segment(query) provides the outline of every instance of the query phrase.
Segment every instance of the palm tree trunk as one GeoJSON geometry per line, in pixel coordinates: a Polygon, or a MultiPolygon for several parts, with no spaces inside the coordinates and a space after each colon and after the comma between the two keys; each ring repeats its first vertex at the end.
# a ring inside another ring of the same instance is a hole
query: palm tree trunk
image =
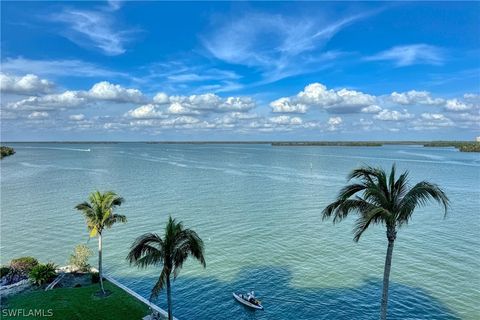
{"type": "Polygon", "coordinates": [[[102,237],[101,233],[99,233],[98,240],[98,254],[99,254],[98,258],[99,268],[99,279],[102,293],[105,294],[105,292],[103,284],[103,279],[102,260],[102,237]]]}
{"type": "Polygon", "coordinates": [[[381,303],[380,320],[386,320],[387,316],[388,293],[389,287],[389,280],[393,251],[394,244],[396,233],[394,230],[387,230],[388,245],[386,257],[385,262],[383,282],[383,289],[381,303]]]}
{"type": "Polygon", "coordinates": [[[168,275],[166,279],[167,295],[168,313],[168,319],[171,320],[173,319],[172,310],[172,305],[171,292],[170,275],[168,275]]]}

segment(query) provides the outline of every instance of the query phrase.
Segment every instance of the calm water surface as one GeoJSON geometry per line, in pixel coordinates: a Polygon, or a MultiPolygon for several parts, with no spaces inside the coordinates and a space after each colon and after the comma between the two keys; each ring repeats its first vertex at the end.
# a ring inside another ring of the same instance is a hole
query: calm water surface
{"type": "MultiPolygon", "coordinates": [[[[83,218],[72,207],[85,200],[91,190],[114,190],[127,199],[119,211],[129,217],[127,225],[118,225],[104,234],[104,258],[106,271],[146,297],[160,271],[154,269],[140,270],[129,266],[125,259],[130,245],[136,237],[145,232],[163,233],[163,227],[170,214],[196,230],[205,241],[207,268],[203,270],[198,263],[188,262],[174,285],[174,314],[181,319],[377,319],[386,244],[384,229],[377,227],[366,232],[360,242],[355,245],[351,231],[354,221],[350,219],[338,225],[322,222],[320,212],[345,183],[345,177],[352,168],[365,164],[389,168],[395,160],[400,170],[409,169],[412,183],[425,179],[441,184],[451,199],[452,207],[445,221],[440,206],[434,205],[418,210],[409,226],[399,231],[394,251],[389,309],[390,319],[480,319],[480,236],[480,155],[471,153],[461,153],[451,148],[424,148],[416,146],[354,147],[272,147],[268,145],[169,145],[136,143],[106,144],[12,144],[18,153],[1,161],[1,262],[6,263],[13,257],[32,255],[42,260],[65,264],[74,246],[89,241],[83,218]],[[266,310],[253,312],[236,303],[231,296],[232,291],[253,289],[261,298],[266,310]]],[[[165,308],[165,296],[161,295],[157,304],[165,308]]],[[[87,243],[95,250],[96,239],[87,243]]]]}

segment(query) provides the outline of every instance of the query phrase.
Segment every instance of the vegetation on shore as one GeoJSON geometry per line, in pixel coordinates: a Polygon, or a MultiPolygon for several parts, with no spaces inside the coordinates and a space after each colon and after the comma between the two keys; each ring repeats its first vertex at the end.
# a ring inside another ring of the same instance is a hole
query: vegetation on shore
{"type": "Polygon", "coordinates": [[[2,319],[34,319],[32,315],[28,316],[27,314],[19,315],[17,310],[23,310],[27,312],[34,309],[43,310],[46,318],[58,320],[69,319],[84,319],[121,320],[142,319],[145,315],[149,313],[148,307],[143,303],[109,282],[105,281],[104,286],[111,294],[107,297],[100,298],[94,295],[98,290],[98,286],[92,285],[75,288],[60,288],[48,291],[38,291],[27,293],[21,293],[7,299],[6,306],[2,306],[2,319]]]}
{"type": "Polygon", "coordinates": [[[350,214],[354,214],[358,216],[354,229],[354,241],[358,242],[363,233],[372,225],[380,224],[385,226],[388,245],[384,269],[383,288],[381,302],[380,319],[385,320],[387,316],[387,310],[389,279],[392,260],[394,243],[399,229],[407,225],[416,209],[426,205],[430,200],[434,200],[443,206],[445,217],[449,203],[449,199],[440,187],[427,181],[420,182],[410,188],[408,184],[408,171],[404,172],[397,179],[394,164],[389,175],[382,168],[364,167],[354,169],[347,178],[357,180],[341,189],[336,200],[323,210],[323,219],[333,218],[334,223],[340,222],[350,214]]]}
{"type": "Polygon", "coordinates": [[[4,146],[1,146],[0,149],[0,159],[4,159],[2,158],[15,154],[15,150],[13,148],[4,146]]]}
{"type": "Polygon", "coordinates": [[[480,152],[480,142],[472,141],[432,141],[434,142],[429,142],[424,144],[424,147],[453,147],[458,149],[459,151],[464,152],[480,152]]]}
{"type": "Polygon", "coordinates": [[[473,144],[469,144],[461,145],[459,148],[458,146],[459,151],[464,152],[480,152],[480,143],[475,143],[473,144]]]}
{"type": "Polygon", "coordinates": [[[480,152],[480,142],[470,141],[278,141],[270,143],[273,146],[334,146],[375,147],[386,145],[418,145],[426,147],[454,147],[458,149],[462,152],[480,152]]]}
{"type": "Polygon", "coordinates": [[[274,146],[367,146],[376,147],[384,145],[380,142],[357,141],[303,141],[295,142],[272,142],[271,145],[274,146]]]}

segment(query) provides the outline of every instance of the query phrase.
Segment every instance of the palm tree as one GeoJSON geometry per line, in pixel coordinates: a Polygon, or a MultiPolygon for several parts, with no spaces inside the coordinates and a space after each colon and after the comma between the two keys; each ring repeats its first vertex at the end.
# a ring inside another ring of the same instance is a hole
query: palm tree
{"type": "Polygon", "coordinates": [[[157,266],[163,266],[159,277],[151,292],[150,300],[156,298],[162,289],[166,287],[167,292],[168,314],[169,320],[173,319],[172,314],[171,285],[170,281],[172,272],[175,280],[179,274],[183,264],[187,260],[188,256],[191,256],[200,262],[205,269],[206,265],[204,255],[204,247],[203,242],[196,232],[190,229],[184,229],[182,222],[178,222],[170,216],[165,229],[165,234],[163,239],[159,235],[152,233],[146,233],[136,239],[126,259],[139,267],[146,267],[150,265],[157,266]]]}
{"type": "Polygon", "coordinates": [[[393,248],[398,229],[406,225],[410,220],[414,211],[418,207],[426,205],[429,200],[434,200],[443,205],[445,218],[449,204],[449,199],[439,186],[425,181],[420,182],[410,188],[408,182],[408,171],[404,172],[396,180],[395,173],[395,165],[393,165],[388,179],[384,169],[369,167],[363,167],[353,170],[348,177],[349,181],[353,179],[359,180],[346,186],[339,192],[337,199],[323,210],[323,219],[327,219],[333,216],[333,223],[339,222],[352,213],[356,213],[358,217],[354,229],[354,241],[358,242],[363,233],[370,225],[379,224],[385,225],[388,244],[384,270],[383,289],[381,302],[380,319],[385,320],[387,313],[388,291],[393,248]]]}
{"type": "Polygon", "coordinates": [[[115,214],[113,210],[124,202],[124,199],[116,194],[115,192],[109,191],[102,193],[95,191],[90,194],[89,201],[78,204],[75,208],[81,212],[85,218],[88,229],[90,233],[88,237],[93,237],[98,236],[98,258],[99,270],[100,286],[103,294],[105,294],[103,283],[102,260],[102,234],[104,229],[111,228],[115,223],[119,222],[126,223],[127,219],[125,215],[115,214]]]}

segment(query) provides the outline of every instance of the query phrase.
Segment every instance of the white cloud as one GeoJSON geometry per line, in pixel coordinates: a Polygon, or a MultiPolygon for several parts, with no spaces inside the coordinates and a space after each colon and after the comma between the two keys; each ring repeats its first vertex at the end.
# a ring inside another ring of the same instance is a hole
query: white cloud
{"type": "Polygon", "coordinates": [[[292,109],[299,109],[298,105],[310,106],[314,106],[325,110],[330,113],[353,113],[360,112],[362,108],[370,106],[376,102],[376,97],[358,91],[345,89],[337,90],[329,89],[324,85],[320,83],[313,83],[306,86],[303,91],[299,92],[296,96],[288,98],[281,98],[270,103],[276,105],[276,109],[278,110],[282,103],[292,109]]]}
{"type": "Polygon", "coordinates": [[[464,96],[463,96],[465,100],[480,102],[480,95],[475,93],[465,93],[464,96]]]}
{"type": "Polygon", "coordinates": [[[425,105],[440,105],[445,103],[445,100],[440,98],[432,98],[430,93],[426,91],[420,91],[412,90],[407,92],[401,93],[393,92],[390,97],[391,101],[397,104],[406,105],[414,105],[418,104],[425,105]]]}
{"type": "Polygon", "coordinates": [[[338,128],[342,123],[343,121],[341,117],[330,117],[327,123],[328,125],[328,129],[329,131],[333,131],[338,130],[338,128]]]}
{"type": "Polygon", "coordinates": [[[19,101],[9,103],[7,106],[8,109],[17,110],[50,110],[72,108],[78,107],[86,103],[87,103],[87,99],[82,92],[76,91],[66,91],[59,94],[50,94],[39,97],[29,97],[19,101]]]}
{"type": "Polygon", "coordinates": [[[97,83],[88,91],[88,96],[92,99],[101,100],[105,100],[119,102],[127,102],[138,103],[142,101],[143,97],[142,93],[136,89],[123,88],[122,86],[118,85],[112,84],[106,81],[101,82],[97,83]]]}
{"type": "Polygon", "coordinates": [[[153,101],[157,104],[167,104],[169,102],[169,98],[167,94],[162,92],[158,93],[154,96],[153,101]]]}
{"type": "Polygon", "coordinates": [[[75,121],[81,121],[85,119],[85,115],[83,114],[73,114],[75,115],[70,115],[69,118],[70,120],[75,121]]]}
{"type": "Polygon", "coordinates": [[[196,95],[184,96],[185,95],[169,96],[164,93],[159,93],[154,96],[153,101],[159,105],[167,105],[167,112],[173,114],[178,114],[191,115],[209,112],[247,112],[256,107],[255,101],[249,97],[230,97],[224,98],[212,93],[208,93],[196,95]]]}
{"type": "Polygon", "coordinates": [[[303,17],[250,12],[248,15],[237,17],[227,17],[212,27],[213,32],[204,36],[203,41],[205,47],[212,56],[225,62],[259,68],[265,77],[265,81],[270,82],[294,75],[312,71],[312,69],[322,67],[325,61],[330,61],[337,57],[338,53],[320,51],[327,42],[340,31],[349,25],[372,14],[370,11],[357,15],[348,16],[334,20],[320,13],[303,17]],[[315,59],[310,55],[315,52],[315,59]],[[268,47],[264,43],[269,43],[268,47]]]}
{"type": "Polygon", "coordinates": [[[417,64],[422,64],[441,65],[444,61],[444,53],[442,49],[431,45],[423,44],[411,44],[413,45],[397,46],[366,58],[366,60],[375,61],[393,61],[397,67],[402,67],[417,64]]]}
{"type": "Polygon", "coordinates": [[[177,73],[167,76],[167,79],[172,82],[178,82],[182,83],[191,82],[201,82],[211,80],[235,80],[241,77],[233,71],[214,69],[209,69],[203,70],[201,74],[195,73],[187,70],[191,72],[181,72],[177,73]]]}
{"type": "Polygon", "coordinates": [[[126,52],[125,45],[132,39],[134,34],[139,30],[131,29],[126,29],[120,30],[115,21],[115,11],[119,9],[120,2],[110,2],[109,6],[101,7],[97,10],[84,10],[67,8],[58,13],[52,14],[48,17],[50,21],[63,23],[65,27],[59,30],[60,34],[79,46],[90,48],[94,48],[101,51],[105,54],[111,56],[119,55],[126,52]]]}
{"type": "Polygon", "coordinates": [[[37,111],[30,113],[28,116],[29,119],[44,119],[49,117],[49,116],[48,112],[40,112],[37,111]]]}
{"type": "Polygon", "coordinates": [[[272,123],[279,125],[301,125],[303,122],[301,118],[299,117],[292,117],[284,115],[280,115],[282,116],[270,117],[268,120],[272,123]]]}
{"type": "Polygon", "coordinates": [[[200,112],[196,110],[189,109],[188,107],[184,107],[181,102],[175,102],[171,103],[167,110],[168,113],[172,114],[187,115],[191,115],[200,114],[200,112]]]}
{"type": "Polygon", "coordinates": [[[382,108],[377,105],[370,105],[370,106],[362,108],[361,111],[363,113],[371,113],[375,114],[380,112],[381,110],[382,112],[382,108]]]}
{"type": "Polygon", "coordinates": [[[460,111],[466,111],[472,109],[472,105],[467,104],[458,100],[459,99],[450,99],[446,101],[445,105],[445,109],[449,111],[455,111],[453,112],[460,111]]]}
{"type": "Polygon", "coordinates": [[[429,130],[438,129],[446,127],[450,127],[455,125],[453,121],[442,114],[436,113],[422,113],[420,118],[412,122],[413,128],[415,130],[429,130]]]}
{"type": "Polygon", "coordinates": [[[26,59],[22,57],[15,58],[7,58],[1,62],[2,71],[14,74],[22,74],[31,73],[44,76],[57,76],[80,77],[119,77],[130,78],[132,77],[128,74],[109,70],[97,65],[79,60],[38,60],[26,59]]]}
{"type": "Polygon", "coordinates": [[[20,76],[8,75],[4,73],[0,73],[0,87],[2,92],[9,93],[18,94],[33,95],[45,93],[49,92],[54,86],[54,84],[48,80],[39,78],[37,75],[32,74],[28,74],[24,76],[20,76]]]}
{"type": "Polygon", "coordinates": [[[101,101],[108,101],[120,103],[137,103],[143,101],[143,95],[139,90],[124,88],[119,85],[115,85],[105,81],[96,84],[88,91],[67,91],[55,94],[49,94],[37,97],[37,96],[28,97],[19,101],[11,102],[7,104],[7,109],[22,110],[52,110],[59,109],[76,108],[81,106],[85,106],[90,103],[95,103],[101,101]]]}
{"type": "Polygon", "coordinates": [[[248,97],[229,97],[225,99],[224,99],[222,103],[219,105],[219,110],[230,112],[231,111],[244,112],[248,111],[256,107],[255,101],[252,98],[248,97]]]}
{"type": "Polygon", "coordinates": [[[402,121],[413,118],[415,116],[412,114],[408,113],[408,111],[404,110],[401,112],[394,110],[392,110],[384,109],[372,118],[384,121],[402,121]]]}
{"type": "Polygon", "coordinates": [[[270,103],[270,107],[272,108],[272,112],[277,113],[306,113],[307,109],[308,109],[306,105],[299,103],[292,103],[291,99],[287,97],[283,97],[283,98],[278,99],[270,103]]]}
{"type": "Polygon", "coordinates": [[[430,113],[423,113],[422,112],[421,117],[426,120],[441,121],[445,121],[449,120],[446,116],[442,114],[430,113]]]}
{"type": "Polygon", "coordinates": [[[148,104],[139,107],[135,109],[129,110],[125,115],[132,118],[141,119],[145,119],[160,118],[164,117],[164,114],[160,111],[156,105],[152,104],[148,104]]]}

